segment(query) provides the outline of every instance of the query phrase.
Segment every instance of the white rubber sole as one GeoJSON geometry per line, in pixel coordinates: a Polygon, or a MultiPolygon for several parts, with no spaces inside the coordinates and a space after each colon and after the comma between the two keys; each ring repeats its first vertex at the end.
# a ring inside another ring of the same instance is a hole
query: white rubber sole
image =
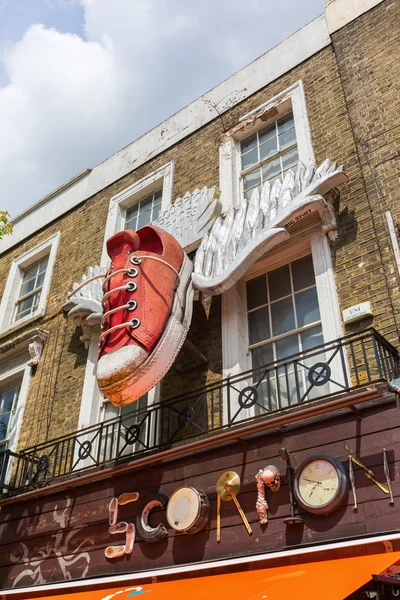
{"type": "Polygon", "coordinates": [[[123,406],[134,402],[143,396],[155,386],[166,374],[174,362],[186,338],[190,326],[193,309],[193,287],[191,278],[193,266],[191,261],[186,254],[179,273],[180,277],[179,285],[175,293],[173,307],[163,333],[156,347],[146,360],[130,374],[118,381],[106,386],[99,386],[101,391],[107,399],[117,406],[123,406]]]}

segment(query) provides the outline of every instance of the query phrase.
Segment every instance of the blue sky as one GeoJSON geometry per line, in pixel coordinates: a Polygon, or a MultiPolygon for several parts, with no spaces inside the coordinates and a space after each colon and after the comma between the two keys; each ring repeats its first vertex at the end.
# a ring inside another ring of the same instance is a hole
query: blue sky
{"type": "Polygon", "coordinates": [[[0,208],[16,215],[78,172],[94,166],[226,78],[323,12],[324,0],[283,0],[278,4],[273,0],[87,0],[0,0],[0,208]]]}

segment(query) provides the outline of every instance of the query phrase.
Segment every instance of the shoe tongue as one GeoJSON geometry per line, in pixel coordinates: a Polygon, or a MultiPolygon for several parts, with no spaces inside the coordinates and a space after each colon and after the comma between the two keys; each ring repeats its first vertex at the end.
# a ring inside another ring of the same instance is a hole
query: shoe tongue
{"type": "Polygon", "coordinates": [[[129,230],[124,230],[119,232],[108,239],[107,244],[107,250],[109,257],[113,260],[117,257],[123,253],[128,252],[128,253],[134,251],[138,249],[140,244],[140,239],[136,232],[129,230]]]}

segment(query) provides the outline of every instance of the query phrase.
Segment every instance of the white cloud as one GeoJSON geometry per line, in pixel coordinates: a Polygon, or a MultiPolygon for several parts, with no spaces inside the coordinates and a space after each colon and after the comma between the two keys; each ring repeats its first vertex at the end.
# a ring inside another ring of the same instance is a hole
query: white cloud
{"type": "Polygon", "coordinates": [[[297,0],[288,0],[280,7],[270,0],[201,0],[112,0],[49,0],[54,5],[61,4],[64,10],[66,5],[76,2],[84,7],[86,40],[74,34],[63,33],[33,24],[18,42],[7,46],[2,58],[8,82],[0,91],[0,178],[1,208],[16,214],[78,172],[101,161],[277,43],[323,10],[323,0],[310,0],[299,7],[297,0]]]}

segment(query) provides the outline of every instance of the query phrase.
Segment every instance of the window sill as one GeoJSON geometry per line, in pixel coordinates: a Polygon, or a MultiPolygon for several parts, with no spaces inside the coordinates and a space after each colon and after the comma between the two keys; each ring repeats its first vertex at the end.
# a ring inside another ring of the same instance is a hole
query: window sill
{"type": "Polygon", "coordinates": [[[44,308],[38,310],[34,313],[15,322],[11,324],[6,327],[0,329],[0,339],[20,329],[26,325],[33,322],[39,318],[44,316],[45,312],[44,308]]]}

